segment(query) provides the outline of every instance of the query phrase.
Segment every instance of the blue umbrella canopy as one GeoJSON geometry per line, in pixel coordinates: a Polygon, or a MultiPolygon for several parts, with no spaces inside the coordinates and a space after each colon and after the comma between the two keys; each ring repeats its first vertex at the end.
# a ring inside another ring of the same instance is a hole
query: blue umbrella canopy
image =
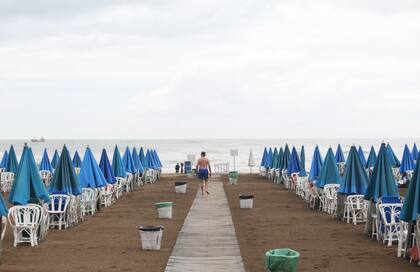
{"type": "Polygon", "coordinates": [[[53,157],[51,161],[51,164],[54,169],[56,169],[59,163],[60,159],[60,157],[57,150],[55,150],[53,157]]]}
{"type": "Polygon", "coordinates": [[[335,156],[336,162],[336,163],[340,163],[345,162],[345,158],[340,144],[338,144],[335,156]]]}
{"type": "Polygon", "coordinates": [[[373,166],[375,165],[377,158],[376,153],[374,147],[372,146],[367,160],[366,167],[367,168],[375,167],[373,166]]]}
{"type": "Polygon", "coordinates": [[[19,164],[16,155],[13,145],[12,144],[9,150],[9,154],[6,167],[5,170],[7,172],[11,172],[16,174],[18,170],[18,166],[19,164]]]}
{"type": "Polygon", "coordinates": [[[134,146],[132,153],[132,157],[134,164],[135,168],[140,172],[140,168],[142,167],[141,162],[139,156],[135,147],[134,146]]]}
{"type": "Polygon", "coordinates": [[[290,157],[291,156],[289,148],[287,144],[286,143],[283,155],[282,165],[281,169],[287,169],[289,163],[290,157]]]}
{"type": "Polygon", "coordinates": [[[305,167],[305,162],[306,158],[305,157],[305,152],[304,147],[302,144],[300,155],[300,163],[301,167],[300,176],[303,177],[307,175],[305,167]]]}
{"type": "Polygon", "coordinates": [[[130,173],[136,173],[137,171],[137,170],[134,163],[133,159],[131,155],[129,147],[127,146],[124,154],[122,160],[125,167],[125,170],[130,173]]]}
{"type": "Polygon", "coordinates": [[[388,160],[391,165],[391,167],[400,167],[401,164],[397,157],[392,149],[391,145],[388,143],[386,147],[387,154],[389,158],[389,160],[388,160]]]}
{"type": "Polygon", "coordinates": [[[417,148],[416,143],[413,144],[412,152],[412,156],[414,160],[418,160],[417,159],[419,156],[419,152],[417,148]]]}
{"type": "Polygon", "coordinates": [[[292,150],[287,169],[287,172],[289,176],[294,173],[300,173],[300,171],[301,171],[299,158],[295,147],[293,147],[292,150]]]}
{"type": "Polygon", "coordinates": [[[74,154],[72,162],[74,167],[77,168],[81,168],[82,164],[82,161],[77,150],[76,150],[75,154],[74,154]]]}
{"type": "Polygon", "coordinates": [[[33,199],[38,199],[43,201],[48,204],[49,200],[49,195],[43,183],[37,167],[35,161],[34,157],[30,148],[25,144],[19,165],[15,180],[12,188],[9,195],[9,202],[14,205],[26,205],[33,199]]]}
{"type": "Polygon", "coordinates": [[[317,145],[314,150],[313,158],[312,161],[309,175],[309,179],[313,181],[317,179],[321,171],[322,166],[323,164],[323,160],[319,150],[319,148],[317,145]]]}
{"type": "Polygon", "coordinates": [[[265,168],[270,168],[271,166],[273,154],[272,148],[270,147],[266,157],[265,163],[264,167],[265,165],[265,168]]]}
{"type": "Polygon", "coordinates": [[[405,172],[410,171],[414,170],[415,166],[415,164],[411,153],[407,145],[405,145],[405,146],[401,163],[400,169],[400,173],[407,173],[405,172]]]}
{"type": "Polygon", "coordinates": [[[358,153],[359,158],[361,163],[364,168],[366,168],[366,164],[367,164],[365,156],[361,146],[359,146],[358,153]]]}
{"type": "Polygon", "coordinates": [[[122,161],[121,156],[119,151],[118,146],[115,146],[112,163],[112,168],[115,176],[118,177],[126,177],[127,174],[126,173],[125,167],[122,161]]]}
{"type": "Polygon", "coordinates": [[[163,166],[163,165],[156,151],[157,150],[153,150],[154,154],[154,156],[158,164],[159,168],[162,168],[163,166]]]}
{"type": "Polygon", "coordinates": [[[387,153],[387,146],[383,143],[380,148],[378,156],[372,173],[365,196],[365,200],[373,200],[373,202],[377,202],[378,198],[385,197],[398,197],[399,193],[394,178],[391,165],[389,161],[389,157],[387,153]]]}
{"type": "Polygon", "coordinates": [[[357,151],[355,146],[351,146],[349,154],[346,162],[346,166],[343,178],[339,188],[338,192],[346,195],[359,194],[365,194],[368,183],[368,178],[366,173],[365,168],[360,159],[360,152],[357,151]]]}
{"type": "Polygon", "coordinates": [[[41,162],[40,163],[39,170],[42,171],[48,171],[52,173],[53,171],[53,169],[49,159],[48,154],[46,149],[44,149],[44,151],[41,162]]]}
{"type": "Polygon", "coordinates": [[[278,163],[279,158],[278,157],[278,152],[277,148],[275,148],[273,153],[273,157],[271,165],[270,169],[271,168],[275,169],[278,163]]]}
{"type": "Polygon", "coordinates": [[[7,216],[8,214],[8,209],[3,197],[1,193],[0,196],[0,216],[7,216]]]}
{"type": "Polygon", "coordinates": [[[69,152],[66,146],[64,144],[61,154],[59,162],[56,169],[55,169],[53,177],[48,189],[51,194],[63,194],[76,195],[80,195],[81,191],[79,183],[73,165],[69,152]]]}
{"type": "Polygon", "coordinates": [[[267,154],[267,148],[265,147],[263,152],[263,156],[262,157],[260,166],[263,167],[265,167],[267,154]]]}
{"type": "Polygon", "coordinates": [[[284,152],[282,147],[280,147],[278,154],[278,160],[277,164],[276,169],[281,169],[282,167],[283,162],[284,152]]]}
{"type": "Polygon", "coordinates": [[[329,149],[317,180],[315,184],[318,188],[323,188],[325,185],[330,184],[340,184],[341,182],[341,177],[337,166],[336,159],[334,156],[333,150],[330,147],[329,149]]]}
{"type": "Polygon", "coordinates": [[[156,167],[152,158],[150,150],[147,150],[146,153],[146,157],[145,155],[146,161],[148,168],[152,169],[156,169],[156,167]]]}
{"type": "Polygon", "coordinates": [[[153,162],[157,170],[158,169],[160,168],[160,167],[155,155],[155,152],[152,148],[150,151],[153,162]]]}
{"type": "Polygon", "coordinates": [[[403,206],[400,215],[400,219],[406,222],[415,221],[417,216],[420,212],[420,163],[417,163],[411,180],[408,187],[404,200],[403,206]]]}
{"type": "Polygon", "coordinates": [[[0,165],[0,168],[6,168],[7,166],[8,156],[9,158],[8,152],[6,149],[5,151],[2,158],[0,165]]]}
{"type": "Polygon", "coordinates": [[[140,147],[139,156],[140,160],[143,166],[145,163],[145,155],[143,147],[140,147]]]}
{"type": "Polygon", "coordinates": [[[108,184],[114,184],[116,180],[113,170],[109,161],[109,159],[107,153],[105,149],[103,149],[100,160],[99,167],[101,170],[108,184]]]}
{"type": "Polygon", "coordinates": [[[78,176],[79,183],[81,188],[97,188],[102,187],[107,185],[107,182],[95,159],[91,150],[89,147],[87,147],[84,156],[82,165],[80,169],[80,172],[78,176]]]}

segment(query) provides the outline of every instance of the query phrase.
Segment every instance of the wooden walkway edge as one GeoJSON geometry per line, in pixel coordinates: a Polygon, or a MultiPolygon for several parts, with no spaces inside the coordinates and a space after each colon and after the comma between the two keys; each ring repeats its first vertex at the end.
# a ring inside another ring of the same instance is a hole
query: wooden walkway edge
{"type": "Polygon", "coordinates": [[[211,194],[202,196],[199,190],[182,228],[179,233],[175,246],[166,266],[166,272],[191,271],[204,271],[219,272],[217,271],[241,272],[245,271],[237,240],[233,223],[228,203],[220,177],[212,177],[209,182],[209,190],[211,194]]]}

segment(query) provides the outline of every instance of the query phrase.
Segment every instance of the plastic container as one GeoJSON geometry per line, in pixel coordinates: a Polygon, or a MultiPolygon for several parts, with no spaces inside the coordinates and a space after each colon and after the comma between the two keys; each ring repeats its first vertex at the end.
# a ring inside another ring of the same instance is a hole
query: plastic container
{"type": "Polygon", "coordinates": [[[186,194],[187,190],[187,182],[183,181],[178,181],[180,182],[175,182],[175,192],[178,194],[186,194]]]}
{"type": "Polygon", "coordinates": [[[145,250],[160,250],[161,246],[161,242],[163,235],[163,231],[164,227],[162,226],[140,226],[139,229],[141,241],[142,249],[145,250]]]}
{"type": "Polygon", "coordinates": [[[172,217],[172,210],[173,202],[159,202],[155,204],[156,208],[158,211],[158,217],[162,219],[171,219],[172,217]]]}
{"type": "Polygon", "coordinates": [[[241,194],[239,195],[240,203],[240,208],[243,209],[252,209],[253,207],[253,202],[254,196],[251,194],[241,194]]]}
{"type": "Polygon", "coordinates": [[[282,249],[275,249],[267,251],[265,255],[265,264],[267,271],[274,272],[293,272],[297,271],[300,254],[296,251],[288,248],[282,249]]]}
{"type": "Polygon", "coordinates": [[[229,183],[232,184],[237,184],[238,176],[238,172],[236,171],[230,171],[228,175],[229,179],[229,183]]]}

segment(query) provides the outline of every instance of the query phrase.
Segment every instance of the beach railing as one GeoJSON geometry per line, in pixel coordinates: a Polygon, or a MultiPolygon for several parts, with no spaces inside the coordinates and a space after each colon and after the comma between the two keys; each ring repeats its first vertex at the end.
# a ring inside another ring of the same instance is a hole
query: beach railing
{"type": "Polygon", "coordinates": [[[225,163],[218,163],[214,164],[213,168],[214,173],[225,174],[229,173],[229,162],[225,163]]]}

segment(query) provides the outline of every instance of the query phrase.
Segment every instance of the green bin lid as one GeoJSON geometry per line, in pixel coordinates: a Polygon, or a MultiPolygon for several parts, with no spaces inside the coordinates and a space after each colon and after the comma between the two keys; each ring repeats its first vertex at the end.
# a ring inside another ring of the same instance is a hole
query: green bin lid
{"type": "Polygon", "coordinates": [[[173,202],[159,202],[155,203],[156,208],[160,209],[158,208],[173,206],[173,202]]]}

